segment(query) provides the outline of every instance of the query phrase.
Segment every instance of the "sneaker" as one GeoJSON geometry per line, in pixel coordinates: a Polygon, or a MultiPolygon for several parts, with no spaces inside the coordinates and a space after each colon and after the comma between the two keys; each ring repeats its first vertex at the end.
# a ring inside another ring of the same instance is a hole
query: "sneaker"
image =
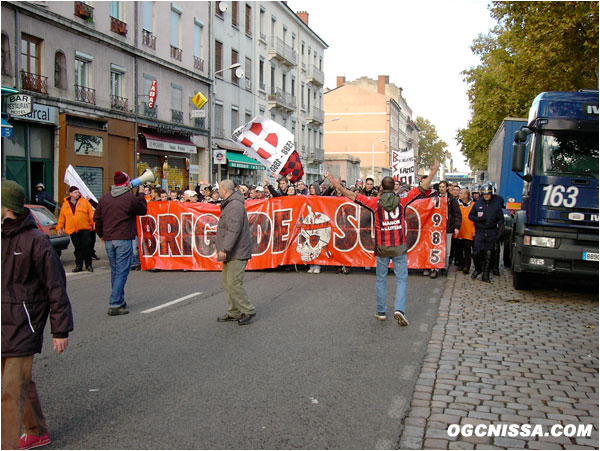
{"type": "Polygon", "coordinates": [[[312,273],[310,274],[314,273],[315,267],[314,265],[311,265],[308,271],[308,273],[312,273]]]}
{"type": "Polygon", "coordinates": [[[321,271],[321,266],[319,265],[314,265],[313,269],[313,273],[315,274],[319,274],[321,271]]]}
{"type": "Polygon", "coordinates": [[[124,305],[123,305],[119,307],[111,307],[109,308],[107,313],[111,316],[124,315],[129,313],[128,309],[127,311],[124,305]]]}
{"type": "Polygon", "coordinates": [[[385,321],[386,319],[386,312],[376,312],[375,317],[376,318],[381,321],[385,321]]]}
{"type": "Polygon", "coordinates": [[[423,276],[428,276],[430,275],[430,271],[428,270],[424,270],[423,272],[423,276]]]}
{"type": "Polygon", "coordinates": [[[40,436],[34,436],[26,434],[23,434],[20,438],[19,446],[18,450],[26,450],[35,448],[47,445],[50,443],[49,434],[47,434],[40,436]]]}
{"type": "Polygon", "coordinates": [[[252,320],[252,318],[256,315],[255,313],[249,314],[245,314],[243,312],[238,322],[239,325],[245,325],[249,324],[252,320]]]}
{"type": "Polygon", "coordinates": [[[432,279],[434,279],[438,277],[438,271],[436,270],[432,270],[430,276],[428,276],[432,279]]]}
{"type": "Polygon", "coordinates": [[[394,319],[396,319],[399,325],[402,326],[408,326],[409,323],[406,317],[403,312],[402,312],[398,310],[394,312],[394,319]]]}

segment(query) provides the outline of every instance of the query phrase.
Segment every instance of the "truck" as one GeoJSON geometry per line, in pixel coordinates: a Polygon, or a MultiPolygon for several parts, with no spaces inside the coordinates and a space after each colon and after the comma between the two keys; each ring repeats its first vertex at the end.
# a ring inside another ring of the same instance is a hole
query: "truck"
{"type": "Polygon", "coordinates": [[[532,275],[543,275],[558,278],[564,277],[574,280],[598,280],[599,251],[598,218],[599,161],[598,92],[582,90],[577,92],[543,92],[536,96],[530,109],[527,123],[515,131],[511,164],[511,170],[522,179],[521,207],[514,212],[510,243],[510,262],[512,267],[514,288],[519,290],[529,288],[532,275]]]}

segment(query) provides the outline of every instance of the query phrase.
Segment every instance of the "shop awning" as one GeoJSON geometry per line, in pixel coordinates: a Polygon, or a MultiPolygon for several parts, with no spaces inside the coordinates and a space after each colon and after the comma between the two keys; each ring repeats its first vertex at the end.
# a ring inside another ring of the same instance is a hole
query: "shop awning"
{"type": "Polygon", "coordinates": [[[141,133],[144,137],[146,141],[146,146],[148,149],[175,152],[197,154],[197,149],[196,147],[189,138],[165,137],[144,132],[145,133],[141,133]]]}
{"type": "Polygon", "coordinates": [[[1,121],[1,136],[4,137],[12,137],[12,133],[13,127],[12,125],[2,118],[1,121]]]}
{"type": "Polygon", "coordinates": [[[227,162],[229,167],[256,170],[260,170],[265,169],[263,165],[255,160],[243,154],[231,151],[227,151],[227,162]]]}
{"type": "Polygon", "coordinates": [[[238,143],[230,139],[228,139],[214,138],[214,144],[218,147],[225,150],[230,150],[238,152],[242,152],[246,149],[238,143]]]}

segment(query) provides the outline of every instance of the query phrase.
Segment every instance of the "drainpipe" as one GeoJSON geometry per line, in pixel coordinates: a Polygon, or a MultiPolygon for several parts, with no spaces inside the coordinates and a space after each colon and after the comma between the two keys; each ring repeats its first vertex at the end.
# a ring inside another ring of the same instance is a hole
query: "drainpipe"
{"type": "MultiPolygon", "coordinates": [[[[213,66],[214,27],[213,20],[214,12],[213,10],[216,6],[216,2],[208,2],[209,8],[209,44],[208,67],[208,77],[210,78],[209,91],[209,109],[208,113],[209,127],[208,143],[209,149],[209,159],[208,163],[209,173],[209,180],[212,187],[215,182],[213,175],[213,165],[214,167],[213,158],[214,160],[213,153],[214,113],[214,78],[212,74],[214,73],[213,66]]],[[[220,168],[220,165],[216,165],[220,168]]]]}

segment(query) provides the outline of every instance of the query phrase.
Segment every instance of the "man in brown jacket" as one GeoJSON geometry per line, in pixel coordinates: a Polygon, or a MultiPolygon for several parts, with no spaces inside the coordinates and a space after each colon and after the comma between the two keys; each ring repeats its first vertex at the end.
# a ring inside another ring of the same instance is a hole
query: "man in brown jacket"
{"type": "Polygon", "coordinates": [[[218,318],[218,322],[237,321],[239,325],[248,325],[256,314],[255,308],[249,301],[243,286],[243,277],[247,263],[251,256],[251,240],[249,224],[243,198],[242,192],[235,190],[235,184],[230,180],[223,180],[219,186],[219,194],[222,199],[220,216],[217,228],[216,248],[218,253],[217,260],[223,262],[222,282],[228,301],[229,307],[226,314],[218,318]]]}
{"type": "Polygon", "coordinates": [[[1,436],[1,449],[29,449],[50,444],[49,434],[35,384],[32,379],[32,364],[34,354],[41,352],[45,325],[49,315],[53,339],[53,346],[59,355],[68,347],[68,335],[73,329],[72,311],[66,288],[66,276],[59,258],[45,234],[39,230],[30,210],[24,207],[25,194],[23,188],[13,181],[2,181],[1,192],[2,250],[1,327],[1,361],[2,383],[1,408],[2,417],[1,436]],[[21,437],[22,426],[25,432],[21,437]]]}

